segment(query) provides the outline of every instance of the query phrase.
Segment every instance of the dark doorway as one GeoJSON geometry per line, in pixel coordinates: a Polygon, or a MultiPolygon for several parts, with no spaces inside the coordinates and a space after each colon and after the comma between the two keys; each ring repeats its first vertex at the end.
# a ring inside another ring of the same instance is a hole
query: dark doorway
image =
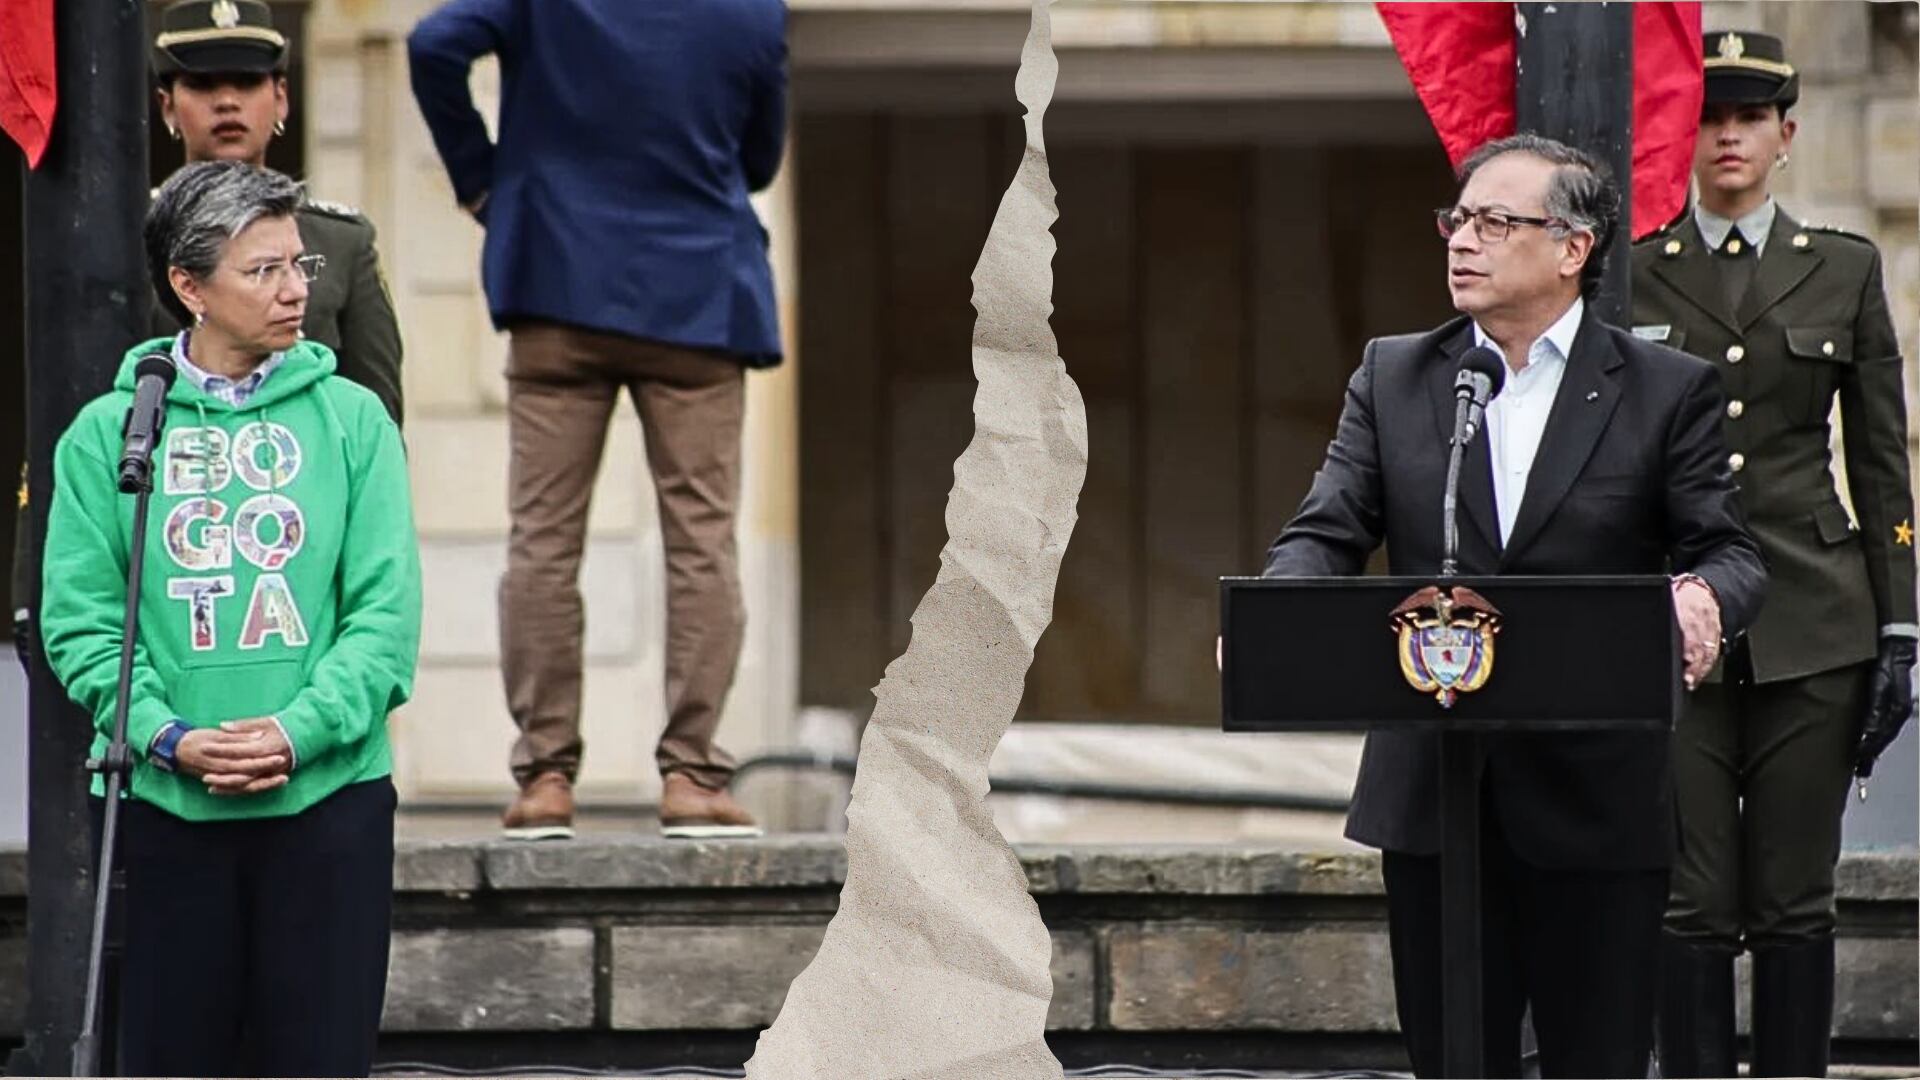
{"type": "MultiPolygon", "coordinates": [[[[1087,406],[1090,462],[1048,629],[1030,672],[1022,720],[1217,724],[1219,687],[1212,652],[1220,575],[1257,573],[1265,548],[1304,494],[1335,424],[1346,383],[1369,337],[1430,327],[1451,313],[1427,206],[1451,190],[1446,158],[1421,129],[1417,102],[1260,102],[1228,110],[1242,130],[1197,138],[1220,113],[1066,105],[1048,113],[1048,148],[1059,205],[1052,328],[1087,406]],[[1327,134],[1315,117],[1370,108],[1421,139],[1327,134]]],[[[1020,158],[1020,127],[1012,112],[805,112],[798,125],[801,345],[802,702],[859,709],[912,632],[908,617],[937,572],[954,460],[973,433],[970,276],[995,208],[1020,158]]]]}

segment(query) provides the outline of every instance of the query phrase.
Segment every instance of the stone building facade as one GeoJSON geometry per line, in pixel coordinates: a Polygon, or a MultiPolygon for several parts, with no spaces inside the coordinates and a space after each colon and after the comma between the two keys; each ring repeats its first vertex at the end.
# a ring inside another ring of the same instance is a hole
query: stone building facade
{"type": "MultiPolygon", "coordinates": [[[[997,112],[1012,122],[1011,76],[1028,10],[1019,0],[793,0],[794,127],[786,167],[758,204],[770,229],[790,359],[780,370],[750,376],[742,546],[751,630],[721,740],[738,755],[806,743],[850,752],[850,735],[806,722],[811,704],[858,711],[906,633],[905,616],[930,578],[951,459],[935,436],[916,454],[910,439],[845,446],[820,426],[820,401],[876,389],[841,353],[848,332],[828,302],[843,286],[836,229],[802,227],[834,209],[808,210],[848,168],[847,116],[878,117],[927,166],[881,191],[904,208],[895,221],[954,223],[926,240],[968,270],[987,220],[977,208],[941,217],[961,101],[986,123],[971,199],[996,198],[1012,168],[998,159],[997,112]],[[872,522],[905,552],[878,567],[849,552],[803,550],[802,539],[872,522]],[[872,506],[871,459],[908,474],[893,508],[872,506]],[[889,575],[895,586],[884,597],[855,579],[889,575]],[[855,480],[818,475],[824,460],[855,480]]],[[[494,590],[505,552],[504,340],[489,329],[477,277],[480,231],[460,214],[408,91],[404,37],[432,0],[313,0],[306,17],[305,159],[315,192],[363,207],[376,223],[405,338],[409,433],[425,568],[427,623],[416,699],[394,722],[399,783],[411,801],[493,800],[505,794],[509,726],[497,673],[494,590]]],[[[1287,147],[1340,145],[1430,152],[1444,183],[1444,163],[1368,3],[1060,2],[1053,11],[1062,75],[1048,136],[1064,153],[1061,306],[1071,309],[1075,265],[1065,248],[1079,207],[1096,205],[1099,188],[1075,180],[1102,169],[1094,147],[1137,136],[1162,149],[1189,146],[1196,128],[1256,147],[1250,185],[1296,201],[1303,182],[1290,157],[1266,172],[1256,162],[1287,147]]],[[[1707,28],[1746,26],[1781,34],[1802,71],[1801,135],[1781,195],[1793,213],[1870,233],[1881,243],[1906,355],[1920,347],[1920,133],[1913,4],[1708,3],[1707,28]]],[[[657,787],[650,750],[660,722],[662,589],[659,536],[635,420],[626,412],[610,442],[595,500],[583,591],[588,598],[585,799],[650,802],[657,787]]],[[[1246,572],[1236,560],[1310,471],[1332,416],[1324,407],[1269,439],[1256,424],[1242,435],[1292,462],[1296,474],[1244,509],[1244,527],[1223,537],[1212,573],[1246,572]]],[[[922,409],[911,426],[961,440],[970,421],[963,351],[944,390],[915,397],[864,396],[877,409],[922,409]]],[[[1208,615],[1147,573],[1141,620],[1205,633],[1208,615]]],[[[1065,606],[1101,591],[1098,566],[1063,591],[1059,649],[1102,647],[1065,606]]],[[[1175,706],[1149,716],[1095,705],[1046,719],[1213,723],[1204,696],[1187,716],[1175,706]]],[[[1147,481],[1101,466],[1101,435],[1116,430],[1097,414],[1089,498],[1147,481]]],[[[1419,259],[1429,237],[1408,229],[1354,242],[1419,259]]],[[[1145,264],[1181,258],[1178,235],[1164,230],[1135,239],[1145,264]]],[[[1333,400],[1355,353],[1338,355],[1309,381],[1333,400]]],[[[961,345],[971,318],[963,291],[942,293],[961,345]]],[[[1133,167],[1137,185],[1157,167],[1177,174],[1206,160],[1179,156],[1133,167]]],[[[1202,661],[1190,657],[1166,682],[1182,688],[1202,661]]],[[[1248,250],[1291,242],[1286,231],[1267,231],[1248,250]]],[[[474,80],[483,101],[497,89],[491,67],[474,80]]],[[[1049,663],[1044,641],[1036,681],[1076,658],[1049,663]]],[[[1149,636],[1148,660],[1178,644],[1149,636]]]]}

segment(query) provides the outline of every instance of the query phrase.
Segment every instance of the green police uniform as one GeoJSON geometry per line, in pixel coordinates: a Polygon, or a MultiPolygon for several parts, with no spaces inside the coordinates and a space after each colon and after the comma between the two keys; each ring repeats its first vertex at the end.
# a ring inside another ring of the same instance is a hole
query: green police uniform
{"type": "MultiPolygon", "coordinates": [[[[325,267],[311,286],[302,330],[305,337],[335,350],[339,374],[368,388],[379,397],[397,423],[403,420],[402,341],[375,245],[375,228],[366,217],[350,207],[308,198],[295,212],[305,250],[325,257],[325,267]]],[[[260,0],[182,0],[163,10],[153,52],[155,73],[164,79],[188,71],[207,73],[284,72],[287,42],[272,26],[270,9],[260,0]]],[[[24,649],[31,645],[28,613],[39,590],[27,556],[28,496],[24,468],[19,491],[11,580],[16,643],[24,649]]],[[[155,298],[151,328],[155,336],[178,333],[181,326],[155,298]]]]}
{"type": "MultiPolygon", "coordinates": [[[[1735,223],[1696,208],[1633,247],[1633,332],[1709,360],[1722,375],[1727,403],[1723,431],[1748,524],[1769,561],[1770,585],[1763,608],[1743,639],[1732,644],[1716,677],[1696,691],[1676,729],[1673,762],[1681,835],[1668,914],[1669,959],[1661,1026],[1663,1076],[1731,1075],[1733,1046],[1732,957],[1744,948],[1754,951],[1756,1075],[1823,1075],[1831,1010],[1834,869],[1876,661],[1917,633],[1913,516],[1902,362],[1884,291],[1880,253],[1869,240],[1838,229],[1802,224],[1772,201],[1735,223]],[[1829,417],[1838,400],[1851,517],[1834,489],[1829,417]]],[[[1777,41],[1758,34],[1707,35],[1707,102],[1792,104],[1798,85],[1777,41]]]]}

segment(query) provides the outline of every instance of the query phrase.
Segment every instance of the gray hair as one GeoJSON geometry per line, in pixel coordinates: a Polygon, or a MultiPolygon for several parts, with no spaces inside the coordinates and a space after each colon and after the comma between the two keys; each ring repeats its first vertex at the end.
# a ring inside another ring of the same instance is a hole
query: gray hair
{"type": "Polygon", "coordinates": [[[1608,167],[1595,156],[1553,139],[1533,133],[1522,133],[1484,143],[1467,157],[1459,169],[1459,181],[1463,188],[1478,168],[1495,158],[1511,153],[1524,153],[1554,165],[1545,200],[1545,215],[1569,222],[1569,227],[1555,228],[1555,234],[1564,237],[1570,231],[1586,231],[1594,236],[1594,247],[1582,268],[1580,280],[1582,294],[1590,301],[1600,287],[1620,212],[1620,191],[1608,167]]]}
{"type": "Polygon", "coordinates": [[[147,215],[143,232],[152,284],[162,305],[183,324],[192,323],[192,316],[170,286],[169,269],[178,266],[197,280],[204,280],[215,270],[227,242],[259,219],[291,216],[303,197],[300,186],[285,174],[240,162],[214,161],[188,164],[173,174],[161,187],[147,215]]]}

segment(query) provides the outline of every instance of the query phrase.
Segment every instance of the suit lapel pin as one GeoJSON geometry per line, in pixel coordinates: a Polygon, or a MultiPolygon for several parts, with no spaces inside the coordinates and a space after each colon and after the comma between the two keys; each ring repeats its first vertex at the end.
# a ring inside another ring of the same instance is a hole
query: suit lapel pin
{"type": "Polygon", "coordinates": [[[1598,400],[1599,395],[1597,390],[1590,390],[1586,395],[1585,400],[1588,402],[1594,402],[1598,400]]]}

